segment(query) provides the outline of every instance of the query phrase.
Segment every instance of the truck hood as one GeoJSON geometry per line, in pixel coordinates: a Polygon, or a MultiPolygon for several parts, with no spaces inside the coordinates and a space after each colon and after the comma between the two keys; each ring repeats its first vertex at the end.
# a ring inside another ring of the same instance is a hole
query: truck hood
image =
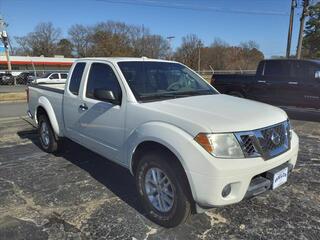
{"type": "MultiPolygon", "coordinates": [[[[192,125],[198,125],[199,129],[209,131],[215,133],[229,132],[248,131],[266,127],[287,120],[287,114],[279,108],[266,104],[250,100],[220,94],[209,95],[172,99],[158,102],[146,103],[146,105],[154,110],[168,114],[168,122],[181,127],[181,121],[185,121],[195,123],[192,125]]],[[[190,129],[184,129],[189,132],[194,132],[190,129]]]]}

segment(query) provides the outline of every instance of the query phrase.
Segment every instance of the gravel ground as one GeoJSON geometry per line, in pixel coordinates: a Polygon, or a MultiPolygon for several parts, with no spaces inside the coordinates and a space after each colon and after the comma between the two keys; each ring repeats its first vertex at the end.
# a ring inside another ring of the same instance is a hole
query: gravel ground
{"type": "Polygon", "coordinates": [[[128,171],[114,164],[84,148],[70,141],[65,141],[65,149],[62,153],[55,155],[44,153],[39,147],[35,130],[25,118],[0,119],[0,239],[158,239],[296,239],[319,239],[320,231],[320,122],[293,121],[294,126],[300,138],[300,153],[296,168],[291,175],[287,184],[275,190],[235,205],[214,209],[202,214],[195,215],[185,224],[173,229],[164,229],[151,222],[145,217],[137,198],[133,179],[128,171]]]}

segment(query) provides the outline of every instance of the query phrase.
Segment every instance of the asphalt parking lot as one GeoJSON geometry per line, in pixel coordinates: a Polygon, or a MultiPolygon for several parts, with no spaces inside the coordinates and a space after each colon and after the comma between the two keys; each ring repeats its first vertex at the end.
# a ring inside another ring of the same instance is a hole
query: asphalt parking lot
{"type": "Polygon", "coordinates": [[[0,118],[0,239],[162,239],[319,239],[320,229],[320,122],[300,121],[293,121],[293,125],[300,137],[300,153],[296,168],[291,175],[287,184],[276,190],[238,204],[221,208],[217,208],[205,213],[193,216],[188,223],[173,229],[164,229],[154,224],[145,218],[138,201],[133,179],[129,172],[84,148],[72,142],[66,141],[64,151],[56,155],[47,154],[40,149],[35,130],[30,124],[28,118],[0,118]]]}

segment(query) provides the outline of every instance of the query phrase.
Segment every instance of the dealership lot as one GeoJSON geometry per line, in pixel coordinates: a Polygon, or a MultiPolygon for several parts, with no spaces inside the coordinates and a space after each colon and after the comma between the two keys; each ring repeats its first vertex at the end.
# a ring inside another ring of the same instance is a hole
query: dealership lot
{"type": "Polygon", "coordinates": [[[108,161],[86,149],[70,141],[65,141],[65,150],[58,155],[47,154],[40,149],[35,128],[30,124],[28,118],[1,118],[0,123],[0,239],[147,239],[308,239],[318,239],[320,231],[320,135],[319,122],[300,121],[293,121],[293,125],[300,137],[300,152],[297,167],[289,178],[289,182],[278,189],[255,198],[227,207],[214,209],[206,213],[193,216],[189,222],[174,229],[164,229],[154,224],[145,218],[138,201],[133,179],[128,171],[108,161]]]}

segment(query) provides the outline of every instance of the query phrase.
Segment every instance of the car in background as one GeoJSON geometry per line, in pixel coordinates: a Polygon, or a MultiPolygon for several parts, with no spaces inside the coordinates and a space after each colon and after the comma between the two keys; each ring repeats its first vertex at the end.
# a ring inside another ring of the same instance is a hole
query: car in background
{"type": "Polygon", "coordinates": [[[211,85],[215,87],[220,93],[251,99],[279,106],[290,106],[307,108],[320,109],[320,61],[317,60],[276,59],[278,60],[264,60],[259,63],[256,74],[213,74],[211,81],[211,85]]]}
{"type": "Polygon", "coordinates": [[[40,76],[38,75],[40,74],[33,72],[23,72],[19,74],[16,78],[16,82],[17,84],[21,84],[26,85],[30,83],[35,79],[40,76]]]}
{"type": "Polygon", "coordinates": [[[68,75],[68,73],[67,73],[50,72],[45,74],[39,78],[34,79],[32,82],[32,83],[43,84],[50,84],[65,83],[68,75]]]}
{"type": "Polygon", "coordinates": [[[4,72],[6,73],[0,73],[0,85],[13,85],[14,83],[14,78],[12,74],[8,72],[4,72]]]}

